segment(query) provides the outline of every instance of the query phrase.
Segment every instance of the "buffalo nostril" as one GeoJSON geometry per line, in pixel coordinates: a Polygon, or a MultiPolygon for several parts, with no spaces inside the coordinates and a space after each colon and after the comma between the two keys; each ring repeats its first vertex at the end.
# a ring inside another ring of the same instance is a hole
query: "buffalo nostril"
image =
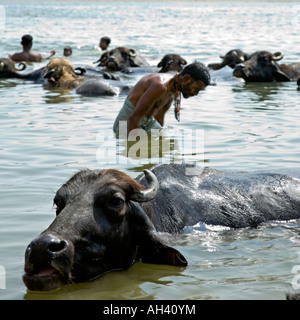
{"type": "Polygon", "coordinates": [[[67,246],[67,242],[64,240],[59,240],[61,241],[53,242],[49,243],[47,247],[48,250],[53,253],[59,252],[64,250],[67,246]]]}
{"type": "Polygon", "coordinates": [[[64,251],[68,246],[68,241],[60,239],[56,236],[48,234],[43,234],[31,242],[26,251],[25,257],[30,261],[35,263],[42,262],[50,262],[54,257],[54,255],[58,255],[64,251]]]}

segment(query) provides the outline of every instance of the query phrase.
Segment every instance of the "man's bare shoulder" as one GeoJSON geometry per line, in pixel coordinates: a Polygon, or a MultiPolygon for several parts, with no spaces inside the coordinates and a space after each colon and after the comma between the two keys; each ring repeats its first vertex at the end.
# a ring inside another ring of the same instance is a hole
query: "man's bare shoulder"
{"type": "Polygon", "coordinates": [[[22,58],[24,57],[22,52],[18,52],[20,53],[16,53],[9,55],[9,58],[14,61],[21,61],[25,60],[22,58]]]}
{"type": "Polygon", "coordinates": [[[149,88],[150,87],[160,90],[162,90],[166,89],[166,85],[169,80],[171,77],[170,75],[166,75],[161,73],[155,73],[146,76],[141,79],[140,81],[142,85],[149,88]]]}
{"type": "Polygon", "coordinates": [[[15,61],[23,61],[36,62],[40,62],[42,61],[42,57],[40,53],[32,52],[26,53],[28,52],[18,52],[20,53],[15,53],[9,56],[9,58],[15,61]]]}

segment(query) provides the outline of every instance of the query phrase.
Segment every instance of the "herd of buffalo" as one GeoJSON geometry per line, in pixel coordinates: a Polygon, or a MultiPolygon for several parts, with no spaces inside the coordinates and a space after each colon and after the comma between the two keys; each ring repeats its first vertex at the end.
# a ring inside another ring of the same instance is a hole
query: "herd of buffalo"
{"type": "MultiPolygon", "coordinates": [[[[166,264],[185,267],[188,263],[184,256],[161,239],[158,232],[178,233],[186,226],[192,226],[199,222],[233,228],[256,227],[265,221],[300,219],[300,171],[293,174],[228,172],[206,169],[196,175],[186,175],[187,164],[162,164],[145,171],[135,179],[120,171],[109,169],[80,171],[58,189],[54,198],[56,209],[56,217],[49,227],[29,244],[25,253],[25,272],[23,280],[28,289],[44,291],[55,289],[66,284],[93,280],[111,271],[127,269],[138,259],[146,263],[166,264]]],[[[178,54],[168,54],[155,66],[150,66],[145,59],[137,54],[135,50],[124,47],[119,47],[102,54],[97,67],[83,66],[74,67],[67,59],[53,59],[45,66],[27,74],[21,73],[27,66],[21,62],[17,68],[12,60],[5,58],[0,58],[0,78],[16,78],[43,83],[51,87],[59,87],[76,90],[78,94],[95,96],[100,95],[115,95],[130,88],[119,79],[115,71],[127,73],[136,72],[180,72],[188,62],[178,54]]],[[[235,48],[222,57],[222,62],[207,65],[212,70],[218,70],[226,66],[233,68],[233,76],[241,78],[248,82],[297,81],[300,77],[300,63],[286,64],[276,63],[284,57],[279,51],[273,54],[267,51],[259,51],[249,55],[235,48]]]]}
{"type": "MultiPolygon", "coordinates": [[[[151,66],[143,57],[138,55],[135,50],[125,47],[118,47],[104,53],[97,62],[97,67],[85,66],[78,66],[76,69],[68,60],[55,58],[50,61],[47,65],[39,69],[29,73],[19,73],[26,68],[26,63],[20,63],[17,68],[14,62],[8,58],[0,58],[0,78],[16,78],[44,83],[51,87],[59,87],[71,89],[75,89],[78,94],[94,96],[109,95],[116,95],[121,92],[127,92],[129,89],[128,85],[124,84],[114,72],[119,71],[124,73],[141,72],[180,72],[188,62],[178,54],[168,54],[163,57],[157,66],[151,66]]],[[[300,63],[284,64],[276,63],[284,57],[280,51],[273,54],[267,51],[260,51],[250,54],[245,53],[238,49],[230,50],[226,55],[221,56],[222,63],[212,63],[207,66],[212,70],[218,70],[226,66],[233,68],[233,76],[244,79],[247,82],[266,82],[297,81],[300,86],[300,63]]]]}

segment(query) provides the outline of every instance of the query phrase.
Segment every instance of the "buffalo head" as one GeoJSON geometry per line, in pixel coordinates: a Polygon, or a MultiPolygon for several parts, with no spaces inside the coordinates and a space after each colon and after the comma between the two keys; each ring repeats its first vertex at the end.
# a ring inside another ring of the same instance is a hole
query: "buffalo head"
{"type": "Polygon", "coordinates": [[[157,67],[161,68],[160,73],[174,72],[178,72],[182,71],[183,67],[188,62],[179,55],[175,54],[166,54],[158,64],[157,67]]]}
{"type": "Polygon", "coordinates": [[[291,81],[288,75],[280,69],[280,66],[276,62],[282,59],[283,55],[280,51],[273,54],[267,51],[259,51],[251,55],[250,59],[249,59],[243,63],[237,65],[234,70],[233,75],[237,77],[243,78],[247,82],[262,82],[285,81],[291,81]]]}
{"type": "Polygon", "coordinates": [[[15,62],[12,60],[8,58],[1,58],[0,61],[0,78],[5,78],[18,77],[18,73],[17,75],[16,71],[22,71],[26,68],[26,64],[22,62],[20,63],[19,63],[18,67],[15,66],[15,62]]]}
{"type": "Polygon", "coordinates": [[[125,47],[118,47],[104,53],[101,57],[99,61],[99,66],[105,67],[110,71],[120,71],[126,68],[131,67],[138,67],[143,65],[147,65],[146,61],[141,57],[139,57],[134,49],[130,49],[125,47]]]}
{"type": "Polygon", "coordinates": [[[212,63],[208,65],[209,68],[213,70],[218,70],[226,66],[228,66],[233,69],[234,69],[237,64],[242,63],[249,59],[249,55],[238,49],[234,49],[226,53],[226,55],[220,57],[223,61],[220,63],[212,63]]]}
{"type": "Polygon", "coordinates": [[[85,170],[76,174],[57,191],[54,200],[56,207],[56,217],[50,226],[28,245],[25,254],[25,273],[22,279],[29,290],[51,290],[59,287],[64,284],[91,280],[111,271],[128,269],[139,257],[143,262],[187,266],[185,258],[176,250],[168,246],[159,238],[151,221],[137,202],[149,201],[154,198],[158,190],[158,182],[154,174],[148,170],[144,171],[149,186],[145,190],[141,185],[124,173],[116,170],[85,170]]]}
{"type": "Polygon", "coordinates": [[[73,66],[68,60],[55,58],[50,61],[44,69],[42,74],[45,79],[47,79],[47,83],[52,87],[75,88],[82,80],[80,76],[84,71],[84,69],[79,69],[78,67],[79,72],[74,70],[73,66]]]}

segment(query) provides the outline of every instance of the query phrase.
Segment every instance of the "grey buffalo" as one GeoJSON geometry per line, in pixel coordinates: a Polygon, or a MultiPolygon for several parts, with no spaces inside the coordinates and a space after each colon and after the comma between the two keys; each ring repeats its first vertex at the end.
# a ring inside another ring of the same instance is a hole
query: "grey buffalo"
{"type": "Polygon", "coordinates": [[[126,68],[120,71],[123,73],[130,74],[156,73],[167,73],[172,72],[176,73],[181,71],[187,63],[187,61],[179,55],[175,54],[167,54],[158,62],[157,66],[150,66],[150,65],[131,68],[126,68]]]}
{"type": "Polygon", "coordinates": [[[25,272],[23,280],[29,290],[51,290],[66,284],[91,280],[111,271],[128,269],[138,258],[143,262],[173,265],[183,267],[187,265],[186,259],[175,249],[171,247],[159,237],[158,231],[178,233],[186,226],[191,226],[199,222],[215,225],[221,225],[233,228],[255,227],[261,223],[272,220],[300,219],[300,180],[287,175],[268,173],[241,173],[227,172],[205,169],[201,174],[192,176],[186,175],[186,166],[178,164],[162,164],[145,171],[134,180],[123,172],[111,169],[101,170],[84,170],[76,174],[58,189],[54,199],[56,207],[56,217],[49,227],[29,244],[25,253],[25,272]]]}
{"type": "Polygon", "coordinates": [[[251,55],[251,56],[248,60],[240,64],[236,65],[234,70],[233,75],[237,77],[242,78],[247,82],[278,82],[295,81],[299,78],[300,74],[300,63],[293,63],[288,65],[284,64],[278,64],[277,62],[283,58],[283,54],[281,52],[277,52],[273,54],[267,51],[259,51],[251,55]]]}
{"type": "Polygon", "coordinates": [[[159,73],[178,72],[182,71],[184,65],[185,66],[187,63],[187,61],[179,55],[175,54],[166,54],[160,61],[157,66],[159,69],[160,67],[159,73]]]}
{"type": "Polygon", "coordinates": [[[233,69],[234,69],[237,64],[242,63],[249,59],[250,55],[246,53],[239,49],[234,49],[227,52],[224,56],[220,56],[220,57],[222,60],[222,62],[220,63],[214,63],[208,64],[208,67],[213,70],[218,70],[226,66],[228,66],[233,69]]]}
{"type": "Polygon", "coordinates": [[[130,67],[148,66],[149,64],[143,57],[138,55],[134,49],[125,47],[118,47],[104,53],[97,62],[99,62],[98,66],[105,67],[109,71],[120,71],[130,67]]]}
{"type": "Polygon", "coordinates": [[[26,74],[19,73],[19,71],[22,71],[26,69],[26,65],[24,62],[20,62],[17,68],[15,65],[15,62],[12,60],[8,58],[1,58],[0,61],[0,78],[15,78],[27,80],[38,81],[42,79],[42,74],[43,68],[38,69],[26,74]]]}

